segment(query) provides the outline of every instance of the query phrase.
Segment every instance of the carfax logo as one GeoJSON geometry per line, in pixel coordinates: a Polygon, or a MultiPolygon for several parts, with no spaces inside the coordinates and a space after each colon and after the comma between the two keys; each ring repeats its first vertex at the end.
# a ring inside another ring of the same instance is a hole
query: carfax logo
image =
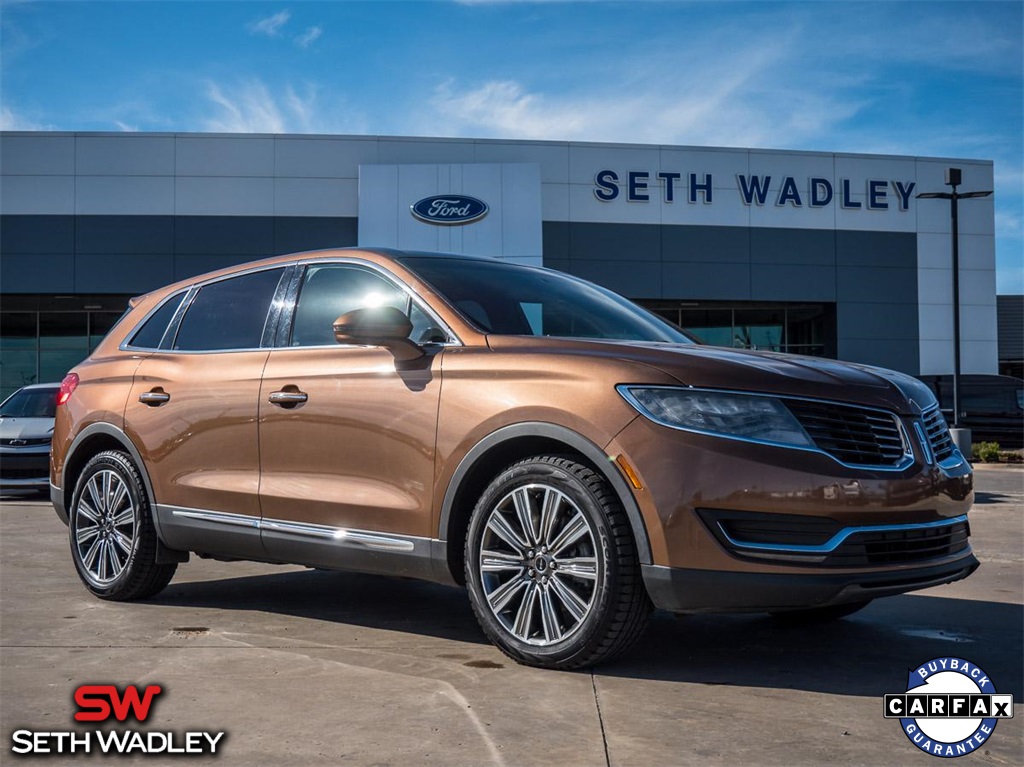
{"type": "Polygon", "coordinates": [[[1011,694],[997,694],[994,683],[978,665],[961,658],[942,657],[931,660],[909,671],[906,693],[884,695],[884,717],[899,720],[904,733],[917,748],[934,756],[950,759],[975,752],[992,734],[999,719],[1013,718],[1013,699],[1011,694]]]}
{"type": "MultiPolygon", "coordinates": [[[[93,754],[108,755],[131,754],[180,755],[216,755],[226,732],[190,732],[178,733],[123,729],[73,731],[39,731],[28,729],[18,729],[12,735],[11,753],[19,755],[62,754],[93,754]]],[[[130,685],[121,690],[111,684],[78,686],[73,697],[78,709],[73,718],[79,722],[107,723],[113,720],[122,724],[131,718],[142,724],[149,718],[157,696],[166,691],[159,685],[147,685],[141,693],[138,686],[130,685]]]]}

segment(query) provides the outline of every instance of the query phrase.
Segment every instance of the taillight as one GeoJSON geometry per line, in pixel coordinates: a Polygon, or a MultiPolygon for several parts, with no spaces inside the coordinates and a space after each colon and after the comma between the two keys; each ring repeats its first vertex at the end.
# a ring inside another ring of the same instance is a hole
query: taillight
{"type": "Polygon", "coordinates": [[[79,384],[79,376],[74,373],[68,373],[62,381],[60,387],[57,397],[57,406],[65,405],[79,384]]]}

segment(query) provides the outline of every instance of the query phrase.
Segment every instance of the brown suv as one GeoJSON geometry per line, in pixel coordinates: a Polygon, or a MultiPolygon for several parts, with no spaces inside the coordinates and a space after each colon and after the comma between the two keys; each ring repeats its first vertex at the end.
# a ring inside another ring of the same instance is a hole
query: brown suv
{"type": "Polygon", "coordinates": [[[933,395],[920,381],[892,371],[807,357],[709,347],[608,290],[561,273],[484,258],[375,250],[334,250],[274,258],[188,280],[138,298],[105,340],[62,384],[52,449],[51,500],[69,528],[72,558],[87,589],[116,601],[151,597],[167,585],[179,563],[198,555],[400,575],[466,585],[484,633],[514,660],[539,666],[573,668],[605,660],[634,642],[652,605],[674,611],[762,611],[805,621],[850,615],[874,598],[956,581],[976,569],[966,516],[973,498],[971,469],[952,442],[933,395]]]}

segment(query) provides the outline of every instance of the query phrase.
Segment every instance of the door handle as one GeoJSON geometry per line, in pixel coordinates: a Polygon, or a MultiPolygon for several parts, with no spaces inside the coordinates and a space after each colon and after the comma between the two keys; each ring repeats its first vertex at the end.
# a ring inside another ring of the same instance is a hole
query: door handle
{"type": "Polygon", "coordinates": [[[297,391],[276,391],[269,394],[268,401],[273,404],[288,408],[294,407],[307,401],[309,396],[304,392],[297,391]]]}
{"type": "Polygon", "coordinates": [[[152,407],[156,407],[162,405],[170,400],[170,395],[159,388],[143,393],[139,397],[139,401],[142,403],[152,407]]]}

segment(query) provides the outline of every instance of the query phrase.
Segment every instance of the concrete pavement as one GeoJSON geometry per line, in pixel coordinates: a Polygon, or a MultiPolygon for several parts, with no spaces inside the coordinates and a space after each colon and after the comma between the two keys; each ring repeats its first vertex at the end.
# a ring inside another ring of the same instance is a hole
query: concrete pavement
{"type": "Polygon", "coordinates": [[[1024,760],[1024,670],[1024,470],[1020,469],[983,467],[977,473],[978,503],[971,516],[974,546],[984,566],[966,582],[878,601],[854,617],[824,627],[786,628],[763,616],[673,616],[657,612],[646,635],[626,657],[589,673],[563,673],[521,668],[485,642],[461,590],[400,579],[192,559],[163,593],[147,603],[119,604],[95,600],[80,586],[67,550],[66,530],[46,502],[4,499],[0,514],[0,763],[17,763],[9,748],[14,729],[72,730],[73,690],[82,683],[160,684],[165,688],[144,729],[228,731],[218,762],[233,765],[541,765],[698,765],[938,764],[911,746],[895,721],[882,718],[882,694],[902,691],[908,667],[945,654],[964,657],[982,665],[1001,691],[1014,693],[1017,717],[1002,723],[971,763],[1020,765],[1024,760]]]}

